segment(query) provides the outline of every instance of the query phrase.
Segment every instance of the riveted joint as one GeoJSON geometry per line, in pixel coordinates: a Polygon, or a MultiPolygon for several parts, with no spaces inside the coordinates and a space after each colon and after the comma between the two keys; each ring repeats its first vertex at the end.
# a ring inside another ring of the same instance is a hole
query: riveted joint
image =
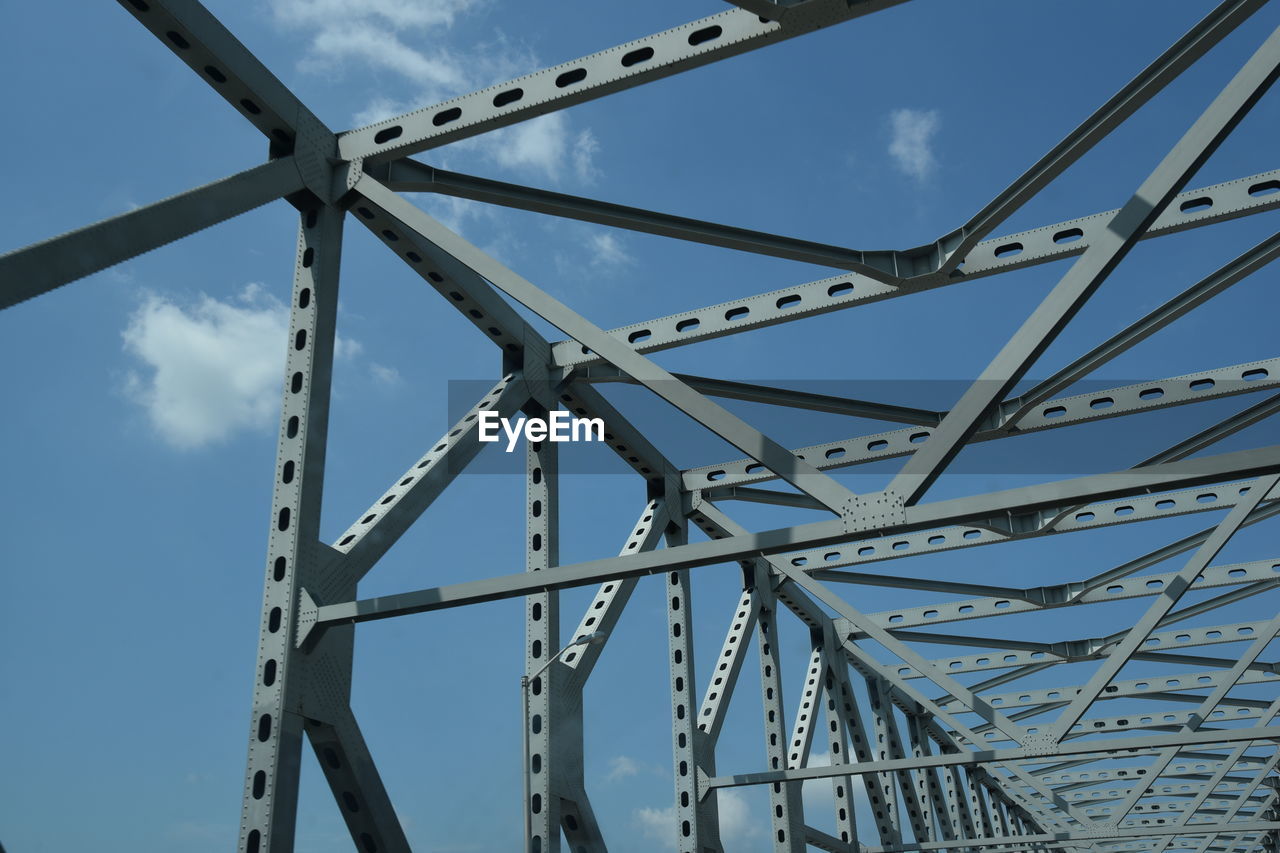
{"type": "Polygon", "coordinates": [[[1084,592],[1085,588],[1083,584],[1077,582],[1065,584],[1032,588],[1026,590],[1024,596],[1025,600],[1048,606],[1058,606],[1068,604],[1084,592]]]}
{"type": "Polygon", "coordinates": [[[893,490],[886,490],[879,493],[856,496],[846,501],[843,516],[846,532],[853,533],[871,532],[906,523],[905,500],[893,490]]]}

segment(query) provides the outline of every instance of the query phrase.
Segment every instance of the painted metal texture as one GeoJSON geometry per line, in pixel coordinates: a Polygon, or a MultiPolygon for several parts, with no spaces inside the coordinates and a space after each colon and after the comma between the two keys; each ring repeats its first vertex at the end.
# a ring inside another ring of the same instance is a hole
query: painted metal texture
{"type": "Polygon", "coordinates": [[[767,787],[772,849],[875,853],[937,850],[1276,851],[1279,834],[1280,663],[1267,655],[1280,630],[1280,549],[1225,562],[1219,554],[1243,527],[1280,527],[1280,443],[1222,452],[1214,445],[1280,412],[1280,381],[1280,357],[1072,394],[1081,379],[1277,259],[1280,237],[1268,238],[1029,388],[1026,373],[1141,241],[1269,212],[1280,206],[1280,169],[1197,187],[1193,176],[1280,76],[1280,33],[1257,32],[1256,50],[1119,208],[1001,236],[1001,224],[1232,31],[1246,29],[1263,0],[1224,1],[967,223],[907,251],[836,246],[448,172],[411,158],[437,147],[636,86],[899,5],[903,0],[736,0],[727,11],[395,118],[341,133],[328,128],[196,0],[122,0],[122,5],[268,139],[269,159],[236,175],[0,257],[0,308],[22,311],[21,302],[270,202],[285,200],[300,221],[239,838],[240,853],[293,851],[302,747],[309,740],[358,851],[410,849],[350,705],[355,624],[514,597],[525,598],[523,800],[498,806],[522,811],[525,851],[606,851],[613,830],[597,822],[583,765],[583,693],[603,644],[565,645],[614,627],[642,577],[666,586],[666,638],[652,637],[670,669],[673,835],[678,853],[724,853],[717,798],[728,787],[767,787]],[[369,230],[494,345],[500,381],[331,544],[318,538],[341,252],[348,217],[369,230]],[[649,353],[927,292],[1056,261],[1061,277],[949,411],[937,411],[666,371],[649,353]],[[544,415],[559,408],[605,420],[608,445],[645,485],[634,528],[620,531],[618,555],[561,565],[558,448],[547,441],[526,447],[525,570],[450,585],[361,599],[358,583],[480,452],[479,413],[544,415]],[[428,215],[401,194],[435,193],[833,268],[836,276],[716,304],[604,330],[428,215]],[[959,498],[931,499],[931,490],[965,448],[1130,416],[1152,417],[1241,395],[1240,411],[1168,448],[1152,447],[1129,467],[959,498]],[[1071,580],[1020,588],[935,576],[909,565],[920,556],[1201,514],[1204,528],[1112,566],[1104,555],[1071,580]],[[743,454],[682,469],[610,404],[597,385],[637,384],[743,454]],[[788,448],[715,400],[771,404],[795,419],[821,411],[886,422],[890,429],[788,448]],[[743,774],[718,773],[715,750],[731,700],[750,694],[742,673],[753,648],[760,678],[760,768],[743,774]],[[1075,636],[1049,637],[1002,627],[1011,617],[1136,599],[1143,614],[1125,631],[1095,637],[1086,617],[1075,636]],[[729,516],[735,501],[817,511],[824,519],[752,532],[729,516]],[[708,565],[739,565],[740,599],[694,606],[691,575],[708,565]],[[828,472],[898,458],[901,466],[882,491],[859,495],[828,472]],[[571,635],[561,620],[560,590],[598,588],[571,635]],[[868,587],[905,590],[902,605],[879,613],[857,609],[857,590],[868,587]],[[801,785],[829,779],[834,815],[806,816],[801,785]],[[711,671],[694,670],[694,639],[722,649],[711,671]],[[787,659],[779,631],[801,631],[809,655],[787,659]],[[1238,620],[1231,605],[1264,600],[1271,618],[1238,620]],[[694,614],[732,614],[722,639],[694,614]],[[784,671],[806,673],[800,695],[784,696],[784,671]],[[567,337],[548,341],[525,316],[538,317],[567,337]],[[1130,673],[1143,662],[1174,667],[1158,678],[1130,673]],[[1105,702],[1136,700],[1143,710],[1112,713],[1105,702]]]}

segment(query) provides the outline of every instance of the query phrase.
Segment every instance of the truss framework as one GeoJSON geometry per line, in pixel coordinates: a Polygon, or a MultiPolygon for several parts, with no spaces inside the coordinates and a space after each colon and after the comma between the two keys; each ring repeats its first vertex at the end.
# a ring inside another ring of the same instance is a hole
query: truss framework
{"type": "Polygon", "coordinates": [[[1280,170],[1188,190],[1187,182],[1280,74],[1280,31],[1271,34],[1120,209],[994,238],[1006,218],[1262,6],[1262,0],[1224,1],[1007,189],[955,230],[909,251],[849,249],[446,172],[410,158],[429,149],[896,5],[904,0],[733,0],[737,8],[369,127],[333,133],[195,0],[121,0],[123,6],[268,138],[270,160],[241,173],[0,258],[0,308],[20,302],[279,198],[298,209],[299,233],[239,849],[248,853],[292,850],[302,741],[309,740],[359,851],[406,851],[409,846],[350,707],[354,623],[519,596],[526,600],[525,672],[534,672],[526,717],[526,850],[606,850],[582,767],[582,693],[603,648],[585,644],[552,661],[562,642],[558,590],[600,584],[570,639],[613,629],[642,575],[658,575],[666,586],[675,804],[673,832],[681,853],[721,851],[716,794],[728,786],[767,785],[774,850],[884,851],[1008,849],[1256,851],[1276,849],[1278,700],[1280,663],[1265,659],[1280,619],[1219,622],[1214,612],[1255,595],[1275,600],[1280,553],[1229,565],[1216,558],[1236,531],[1280,515],[1280,445],[1214,455],[1212,445],[1280,411],[1280,393],[1121,471],[958,499],[926,501],[930,487],[964,446],[1278,387],[1280,357],[1084,394],[1062,395],[1080,379],[1280,256],[1280,234],[1265,240],[1022,394],[1012,395],[1030,367],[1138,241],[1280,207],[1280,170]],[[350,213],[499,348],[504,378],[331,545],[318,538],[342,234],[350,213]],[[666,372],[644,354],[1063,259],[1074,259],[1055,287],[950,411],[931,411],[666,372]],[[646,500],[617,557],[560,565],[555,444],[527,448],[527,571],[374,599],[358,599],[358,583],[479,451],[478,412],[539,414],[558,407],[606,420],[609,446],[644,480],[646,500]],[[604,331],[405,201],[405,191],[438,193],[831,267],[840,275],[604,331]],[[1202,531],[1115,566],[1083,566],[1081,580],[1026,589],[876,573],[869,563],[1217,510],[1202,531]],[[618,380],[643,386],[737,448],[746,457],[680,471],[593,386],[618,380]],[[1004,640],[917,628],[1097,603],[1127,598],[1149,600],[1134,627],[1110,636],[1004,640]],[[865,417],[905,427],[789,450],[713,401],[720,397],[865,417]],[[766,764],[755,774],[718,775],[715,748],[753,637],[759,656],[766,764]],[[738,560],[743,581],[713,673],[694,673],[690,571],[738,560]],[[825,510],[830,520],[750,533],[726,514],[733,500],[825,510]],[[812,643],[803,695],[784,700],[779,622],[798,620],[812,643]],[[904,588],[945,597],[923,605],[863,614],[835,584],[904,588]],[[825,471],[900,456],[905,464],[882,493],[855,494],[825,471]],[[806,820],[799,784],[829,778],[835,806],[832,834],[806,820]],[[1021,680],[1071,662],[1094,667],[1083,683],[1031,689],[1021,680]],[[507,299],[563,330],[568,340],[546,341],[507,299]],[[1120,677],[1138,661],[1181,666],[1174,676],[1120,677]],[[858,827],[855,791],[870,804],[874,825],[858,827]],[[926,645],[974,648],[974,654],[930,657],[926,645]],[[1136,700],[1142,711],[1105,715],[1114,699],[1136,700]],[[831,755],[831,765],[810,766],[815,743],[831,755]],[[760,487],[779,478],[796,492],[760,487]]]}

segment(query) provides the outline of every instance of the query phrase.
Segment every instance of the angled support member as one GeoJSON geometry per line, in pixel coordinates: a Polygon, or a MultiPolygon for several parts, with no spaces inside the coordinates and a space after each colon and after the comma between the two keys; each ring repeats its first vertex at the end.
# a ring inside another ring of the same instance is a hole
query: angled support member
{"type": "MultiPolygon", "coordinates": [[[[703,790],[701,780],[714,775],[714,746],[697,726],[691,588],[688,569],[663,573],[666,602],[672,720],[673,758],[675,790],[675,827],[676,849],[678,853],[724,853],[719,834],[718,808],[714,792],[703,790]]],[[[677,545],[687,541],[687,520],[677,515],[668,525],[667,536],[668,544],[677,545]]]]}
{"type": "MultiPolygon", "coordinates": [[[[318,203],[302,215],[291,307],[291,317],[260,634],[239,845],[240,853],[287,853],[293,849],[302,733],[308,728],[356,844],[365,836],[381,850],[407,850],[407,845],[348,708],[353,631],[328,632],[306,650],[293,643],[298,617],[306,603],[303,585],[315,586],[328,569],[333,555],[318,539],[336,315],[343,211],[318,203]],[[352,815],[352,800],[382,819],[376,825],[352,815]],[[312,670],[334,674],[334,679],[309,677],[312,670]]],[[[341,591],[354,596],[354,578],[341,591]]]]}
{"type": "Polygon", "coordinates": [[[929,441],[913,455],[885,491],[902,496],[907,506],[917,502],[977,429],[995,404],[1006,395],[1131,249],[1194,172],[1203,164],[1275,80],[1280,57],[1280,31],[1276,31],[1260,47],[1114,217],[1108,229],[1081,256],[951,410],[929,441]]]}

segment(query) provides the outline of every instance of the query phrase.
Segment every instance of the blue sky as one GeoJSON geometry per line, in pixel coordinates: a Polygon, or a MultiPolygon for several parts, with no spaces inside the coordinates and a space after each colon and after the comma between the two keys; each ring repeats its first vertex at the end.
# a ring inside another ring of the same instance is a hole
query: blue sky
{"type": "MultiPolygon", "coordinates": [[[[3,578],[0,606],[0,839],[10,851],[225,851],[236,834],[268,508],[296,218],[281,201],[0,314],[3,578]]],[[[840,245],[900,249],[926,242],[963,222],[1209,10],[1208,3],[917,2],[422,155],[419,159],[449,169],[840,245]]],[[[250,167],[266,158],[262,137],[115,3],[18,4],[0,33],[8,191],[0,247],[4,252],[250,167]]],[[[346,129],[720,11],[720,2],[516,4],[485,0],[273,0],[263,4],[206,3],[333,130],[346,129]]],[[[514,601],[364,625],[358,634],[354,708],[415,849],[441,852],[516,849],[522,604],[514,601]]],[[[354,222],[347,228],[323,532],[331,541],[446,428],[449,381],[497,379],[497,351],[354,222]]],[[[1067,267],[1062,262],[657,355],[664,368],[749,381],[965,379],[976,375],[1067,267]]],[[[816,267],[449,200],[417,197],[429,212],[604,328],[832,275],[816,267]]],[[[663,849],[672,795],[662,593],[643,582],[588,687],[587,780],[612,850],[663,849]]],[[[1119,206],[1280,19],[1274,4],[1253,18],[1000,228],[1005,234],[1119,206]]],[[[511,572],[522,567],[523,492],[519,477],[464,475],[361,585],[362,597],[511,572]]],[[[1043,376],[1272,232],[1273,213],[1143,243],[1031,372],[1043,376]]],[[[1101,378],[1124,383],[1274,356],[1275,269],[1262,272],[1108,366],[1101,378]]],[[[1080,578],[1209,523],[1213,514],[932,557],[886,567],[1028,586],[1080,578]]],[[[612,554],[643,507],[643,486],[629,476],[575,475],[563,487],[563,563],[612,554]]],[[[1273,169],[1279,107],[1272,93],[1190,183],[1199,186],[1273,169]]],[[[736,567],[696,571],[697,662],[706,674],[736,600],[736,567]]],[[[721,772],[764,768],[751,660],[721,742],[721,772]]],[[[338,812],[308,756],[299,819],[299,850],[349,849],[338,812]]],[[[722,802],[727,842],[735,852],[767,849],[763,792],[742,788],[722,802]]],[[[769,428],[784,443],[835,440],[853,432],[831,416],[802,429],[772,417],[769,428]]],[[[790,686],[803,674],[808,642],[798,623],[783,624],[784,672],[790,686]]],[[[1174,441],[1259,398],[1252,396],[1180,415],[1174,441]]],[[[732,507],[749,528],[775,527],[808,514],[732,507]]],[[[1234,540],[1225,558],[1272,557],[1259,530],[1234,540]]],[[[992,475],[945,480],[939,493],[987,490],[1010,482],[992,475]]],[[[673,447],[679,465],[699,465],[740,456],[713,440],[702,457],[673,447]]],[[[855,587],[862,611],[884,610],[905,594],[855,587]]],[[[1114,604],[1095,635],[1122,627],[1142,606],[1114,604]]],[[[1047,613],[1033,630],[1066,639],[1082,628],[1047,613]]],[[[567,635],[592,592],[563,594],[567,635]]],[[[1276,443],[1265,423],[1241,435],[1231,448],[1276,443]]],[[[1223,618],[1236,621],[1275,611],[1274,602],[1251,601],[1223,618]]],[[[659,404],[609,389],[643,418],[657,418],[659,404]]],[[[888,475],[880,466],[843,479],[859,491],[888,475]]]]}

